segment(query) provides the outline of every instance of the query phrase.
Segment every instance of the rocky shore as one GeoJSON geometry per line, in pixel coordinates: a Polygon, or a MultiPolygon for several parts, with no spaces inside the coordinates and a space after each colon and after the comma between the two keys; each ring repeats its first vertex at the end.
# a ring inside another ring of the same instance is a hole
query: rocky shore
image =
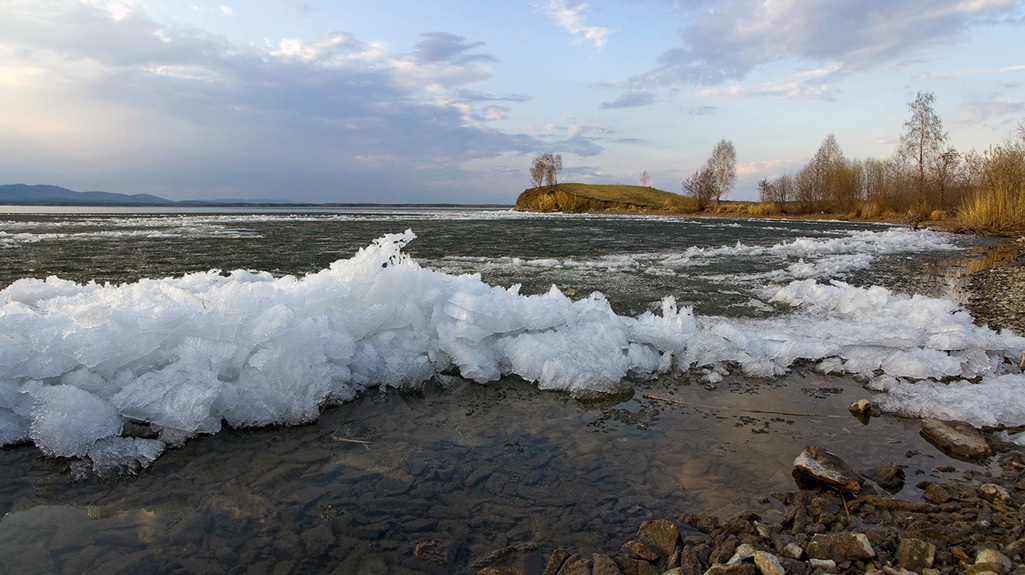
{"type": "MultiPolygon", "coordinates": [[[[564,548],[548,553],[531,544],[507,548],[474,562],[467,572],[479,575],[811,575],[830,574],[949,575],[1025,575],[1025,448],[1003,440],[994,430],[984,434],[953,422],[925,421],[922,435],[953,457],[989,460],[991,472],[966,472],[954,481],[916,483],[922,494],[921,500],[896,498],[906,479],[900,466],[890,463],[858,476],[830,453],[811,447],[795,459],[795,491],[771,495],[786,510],[781,521],[769,522],[750,512],[728,517],[688,515],[642,522],[634,540],[624,542],[620,549],[607,553],[579,554],[564,548]],[[944,433],[956,434],[961,429],[969,435],[945,444],[944,433]]],[[[1025,333],[1025,251],[1021,250],[1007,265],[976,271],[969,280],[968,306],[979,323],[1025,333]]],[[[430,542],[413,552],[429,560],[430,542]]],[[[939,471],[954,471],[941,465],[939,471]]]]}
{"type": "Polygon", "coordinates": [[[968,474],[956,481],[918,484],[923,490],[923,501],[913,501],[890,496],[881,485],[904,481],[900,472],[888,473],[884,470],[855,494],[824,483],[790,492],[771,495],[787,510],[782,520],[772,524],[751,513],[724,518],[710,515],[685,515],[642,523],[635,537],[613,553],[582,555],[560,548],[544,558],[535,545],[525,545],[505,549],[475,562],[471,569],[479,575],[779,575],[785,573],[799,575],[839,574],[942,575],[966,573],[970,575],[1025,575],[1025,457],[1020,448],[991,439],[1000,471],[977,476],[968,474]]]}

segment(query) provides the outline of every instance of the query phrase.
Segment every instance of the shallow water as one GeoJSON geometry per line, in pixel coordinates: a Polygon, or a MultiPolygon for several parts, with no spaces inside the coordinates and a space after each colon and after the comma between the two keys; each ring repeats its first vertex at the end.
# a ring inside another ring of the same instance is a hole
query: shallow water
{"type": "Polygon", "coordinates": [[[279,568],[290,563],[294,572],[419,572],[446,573],[503,546],[533,541],[550,550],[562,546],[583,553],[614,551],[629,538],[642,520],[694,513],[732,514],[750,509],[777,521],[783,508],[765,495],[794,489],[790,471],[794,456],[811,442],[835,451],[859,471],[894,461],[906,469],[909,484],[901,496],[917,496],[916,482],[949,478],[977,466],[948,459],[918,437],[917,423],[884,416],[863,425],[846,413],[846,405],[865,394],[846,379],[797,372],[778,381],[756,382],[730,378],[713,387],[671,379],[639,387],[633,399],[588,404],[514,379],[486,387],[457,380],[416,393],[378,392],[328,411],[314,424],[289,428],[229,431],[194,440],[162,457],[138,477],[119,481],[75,480],[66,461],[42,460],[33,447],[6,448],[0,503],[5,514],[0,524],[0,558],[9,573],[103,572],[128,555],[137,572],[246,572],[251,567],[279,568]],[[433,538],[454,542],[454,564],[437,566],[411,555],[416,542],[433,538]],[[748,413],[734,408],[808,413],[804,416],[748,413]],[[642,393],[698,405],[680,405],[643,397],[642,393]],[[936,469],[953,464],[955,473],[936,469]]]}
{"type": "MultiPolygon", "coordinates": [[[[863,425],[849,415],[847,405],[868,395],[852,378],[820,375],[807,366],[772,381],[729,376],[714,385],[691,373],[634,384],[634,394],[584,401],[510,377],[484,386],[447,375],[417,391],[371,391],[351,403],[327,409],[315,423],[298,427],[232,430],[192,440],[164,455],[136,477],[103,481],[84,472],[77,461],[43,458],[32,445],[3,448],[0,479],[0,565],[9,573],[108,572],[115,563],[135,572],[227,572],[450,573],[499,547],[532,541],[549,550],[561,545],[579,553],[610,552],[629,539],[642,520],[686,513],[730,514],[752,509],[771,519],[782,510],[767,494],[792,489],[791,462],[806,444],[815,443],[837,452],[858,471],[891,462],[904,466],[909,481],[901,496],[917,497],[916,483],[985,469],[947,458],[919,438],[917,422],[883,416],[863,425]],[[437,566],[411,555],[415,542],[432,539],[452,541],[452,563],[437,566]]],[[[282,274],[310,273],[354,252],[382,234],[413,228],[420,237],[407,250],[423,265],[451,273],[480,273],[485,281],[500,285],[523,284],[523,293],[542,293],[551,283],[578,293],[601,290],[621,314],[650,310],[664,295],[673,295],[700,314],[758,317],[780,313],[757,298],[760,286],[793,278],[787,267],[799,263],[819,265],[823,274],[861,285],[884,285],[896,291],[946,297],[958,294],[966,252],[949,249],[876,253],[870,267],[830,267],[828,257],[856,255],[861,247],[823,252],[769,249],[804,237],[824,242],[865,229],[881,231],[884,227],[840,223],[547,216],[427,212],[395,214],[0,215],[0,287],[18,278],[56,275],[77,281],[122,282],[210,269],[260,269],[282,274]]],[[[974,244],[972,238],[951,238],[953,244],[974,244]]]]}

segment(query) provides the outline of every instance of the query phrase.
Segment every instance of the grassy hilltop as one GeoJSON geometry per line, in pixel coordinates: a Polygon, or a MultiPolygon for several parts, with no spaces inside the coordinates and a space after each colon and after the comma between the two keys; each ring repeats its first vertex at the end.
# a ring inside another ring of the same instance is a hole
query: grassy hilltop
{"type": "Polygon", "coordinates": [[[694,210],[693,200],[684,196],[647,187],[628,185],[608,185],[568,183],[554,185],[531,188],[521,193],[516,202],[516,209],[524,211],[580,213],[587,212],[679,213],[694,210]]]}

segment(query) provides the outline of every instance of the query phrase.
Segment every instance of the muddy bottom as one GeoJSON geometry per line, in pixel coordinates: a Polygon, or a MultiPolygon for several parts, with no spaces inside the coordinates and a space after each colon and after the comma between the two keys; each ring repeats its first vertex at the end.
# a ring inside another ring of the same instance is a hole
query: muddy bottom
{"type": "Polygon", "coordinates": [[[197,439],[169,452],[137,477],[105,481],[77,476],[70,461],[42,458],[35,447],[6,448],[0,487],[0,573],[146,572],[151,573],[454,573],[497,548],[533,541],[548,550],[561,546],[583,554],[613,550],[632,537],[641,521],[690,513],[731,514],[749,510],[777,520],[784,510],[768,493],[794,490],[791,463],[804,446],[812,442],[835,452],[860,471],[892,462],[904,467],[909,481],[900,496],[915,499],[919,480],[943,481],[988,470],[946,457],[919,437],[919,422],[881,416],[864,425],[847,413],[851,401],[869,396],[855,380],[799,371],[774,381],[728,378],[713,386],[678,377],[637,385],[632,395],[582,401],[513,378],[483,386],[452,378],[415,393],[373,392],[352,403],[327,410],[317,422],[302,427],[228,431],[197,439]],[[433,540],[432,553],[419,558],[412,553],[417,543],[433,540]]]}

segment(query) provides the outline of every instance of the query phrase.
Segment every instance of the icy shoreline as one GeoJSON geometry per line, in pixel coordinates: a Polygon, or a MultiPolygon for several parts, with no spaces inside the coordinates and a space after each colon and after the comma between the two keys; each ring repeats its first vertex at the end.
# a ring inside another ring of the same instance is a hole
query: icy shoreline
{"type": "MultiPolygon", "coordinates": [[[[660,315],[618,316],[600,293],[574,301],[554,288],[538,296],[484,284],[478,275],[451,275],[422,267],[402,252],[414,233],[388,235],[327,269],[301,278],[237,271],[224,275],[218,271],[118,285],[77,284],[59,279],[20,280],[0,292],[0,445],[31,441],[48,456],[88,458],[98,474],[147,466],[166,448],[203,433],[216,433],[224,422],[233,427],[304,423],[317,418],[324,404],[345,402],[374,386],[413,387],[452,370],[480,384],[515,374],[545,389],[600,392],[671,370],[696,371],[712,382],[735,369],[752,378],[783,375],[796,362],[816,362],[820,371],[850,374],[869,382],[886,410],[908,415],[944,417],[955,406],[961,418],[979,425],[1025,425],[1024,379],[1017,365],[1025,338],[973,325],[971,316],[947,300],[895,294],[881,288],[857,288],[841,282],[819,283],[811,278],[764,290],[764,299],[791,312],[761,321],[698,316],[666,296],[660,315]],[[125,422],[139,423],[157,438],[125,437],[125,422]]],[[[914,233],[897,239],[914,247],[914,233]]]]}

